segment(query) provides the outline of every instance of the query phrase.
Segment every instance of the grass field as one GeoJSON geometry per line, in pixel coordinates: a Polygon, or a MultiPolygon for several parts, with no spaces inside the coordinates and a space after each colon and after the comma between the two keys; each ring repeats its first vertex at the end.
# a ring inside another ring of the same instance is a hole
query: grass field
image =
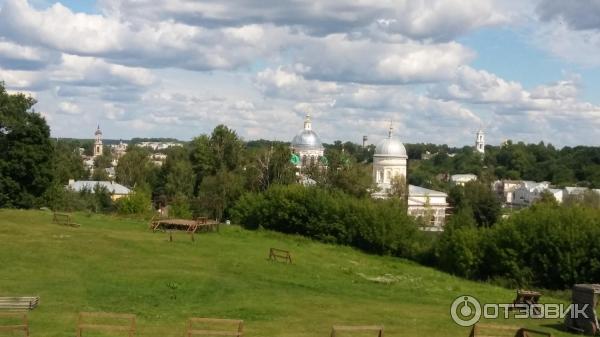
{"type": "MultiPolygon", "coordinates": [[[[0,210],[0,296],[40,295],[40,306],[30,313],[31,336],[74,336],[77,313],[81,311],[103,311],[133,313],[138,317],[138,336],[183,336],[186,319],[192,316],[238,318],[245,320],[245,335],[249,337],[260,336],[328,336],[332,324],[384,324],[387,336],[468,336],[468,329],[454,325],[449,314],[450,303],[459,295],[470,294],[485,302],[509,303],[514,297],[514,290],[464,280],[396,258],[367,255],[351,248],[317,243],[304,238],[263,231],[247,231],[234,226],[223,228],[220,232],[197,235],[194,243],[184,233],[175,233],[173,242],[169,242],[167,234],[148,232],[147,223],[98,215],[74,215],[81,228],[74,228],[51,224],[52,213],[39,211],[0,210]],[[270,247],[289,249],[294,257],[294,265],[269,262],[266,258],[270,247]]],[[[569,336],[557,330],[558,320],[501,320],[494,323],[534,327],[551,332],[556,336],[569,336]]],[[[556,301],[543,296],[543,302],[556,301]]]]}

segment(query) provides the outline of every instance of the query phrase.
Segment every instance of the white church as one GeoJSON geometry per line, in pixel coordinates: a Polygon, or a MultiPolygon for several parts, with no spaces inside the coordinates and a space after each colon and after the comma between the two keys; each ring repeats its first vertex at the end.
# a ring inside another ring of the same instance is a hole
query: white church
{"type": "MultiPolygon", "coordinates": [[[[393,128],[390,126],[388,137],[379,142],[376,147],[373,162],[373,178],[379,190],[371,195],[375,198],[387,198],[392,188],[392,181],[399,176],[404,182],[408,182],[407,175],[407,168],[408,158],[406,150],[403,144],[393,136],[393,128]]],[[[425,219],[429,222],[423,229],[430,231],[442,231],[445,221],[445,217],[448,206],[446,193],[408,184],[407,200],[408,214],[425,219]]]]}
{"type": "MultiPolygon", "coordinates": [[[[401,176],[407,182],[407,166],[408,158],[406,150],[403,144],[393,136],[393,129],[390,125],[388,137],[382,140],[376,147],[373,162],[373,179],[379,189],[372,194],[372,198],[387,198],[391,191],[393,178],[401,176]]],[[[407,198],[408,214],[417,217],[428,219],[428,223],[423,229],[429,231],[442,231],[445,221],[445,217],[448,206],[446,193],[412,185],[408,185],[408,194],[407,198]]],[[[312,128],[311,117],[308,113],[304,122],[304,127],[293,139],[291,143],[291,152],[299,158],[296,167],[300,169],[312,163],[319,162],[324,155],[324,148],[318,135],[312,128]]]]}

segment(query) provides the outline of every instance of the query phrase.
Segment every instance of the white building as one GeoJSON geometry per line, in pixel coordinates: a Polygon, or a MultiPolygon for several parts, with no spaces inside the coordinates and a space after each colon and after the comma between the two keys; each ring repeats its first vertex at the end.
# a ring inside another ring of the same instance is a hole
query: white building
{"type": "Polygon", "coordinates": [[[408,208],[408,214],[417,217],[421,217],[428,218],[430,222],[429,226],[422,228],[427,231],[442,231],[445,221],[446,211],[448,206],[446,193],[412,185],[409,185],[408,208]]]}
{"type": "Polygon", "coordinates": [[[130,189],[120,184],[109,181],[81,181],[69,180],[69,183],[66,188],[76,192],[80,192],[84,190],[90,191],[90,193],[94,193],[95,186],[105,187],[111,195],[111,199],[115,200],[128,195],[132,192],[130,189]]]}
{"type": "Polygon", "coordinates": [[[541,198],[541,194],[547,191],[551,193],[555,198],[558,202],[562,202],[563,196],[563,190],[559,189],[554,189],[550,188],[550,183],[546,181],[542,182],[526,181],[522,181],[520,186],[513,191],[512,204],[519,206],[528,206],[532,204],[541,198]]]}
{"type": "Polygon", "coordinates": [[[478,152],[482,154],[486,153],[485,152],[485,135],[482,129],[479,129],[476,134],[475,149],[478,152]]]}
{"type": "MultiPolygon", "coordinates": [[[[398,140],[393,137],[393,128],[390,126],[388,137],[380,142],[376,147],[373,162],[373,179],[380,190],[371,195],[375,198],[387,198],[392,188],[392,182],[395,177],[403,177],[404,182],[407,182],[407,165],[408,157],[404,145],[398,140]]],[[[416,217],[424,217],[429,218],[430,224],[423,230],[434,231],[442,231],[445,220],[445,216],[448,205],[446,200],[447,196],[446,193],[411,185],[408,185],[408,208],[407,213],[416,217]]]]}
{"type": "Polygon", "coordinates": [[[128,144],[123,142],[121,139],[119,142],[119,144],[113,144],[110,146],[112,151],[114,155],[117,160],[121,158],[127,152],[128,144]]]}
{"type": "Polygon", "coordinates": [[[464,186],[467,183],[471,181],[476,181],[478,177],[474,174],[453,174],[455,175],[451,175],[450,180],[451,184],[460,186],[464,186]]]}
{"type": "Polygon", "coordinates": [[[142,147],[149,148],[155,151],[159,150],[163,150],[172,147],[182,147],[183,145],[184,144],[173,142],[142,142],[138,144],[137,145],[137,146],[142,147]]]}
{"type": "Polygon", "coordinates": [[[307,114],[304,123],[304,128],[292,139],[291,146],[292,153],[299,159],[295,162],[295,166],[300,169],[308,166],[312,164],[321,164],[324,152],[324,148],[320,139],[316,132],[312,130],[311,114],[307,114]]]}
{"type": "Polygon", "coordinates": [[[496,180],[492,185],[492,190],[496,192],[501,201],[506,204],[512,204],[514,196],[514,191],[522,185],[522,181],[516,180],[496,180]]]}

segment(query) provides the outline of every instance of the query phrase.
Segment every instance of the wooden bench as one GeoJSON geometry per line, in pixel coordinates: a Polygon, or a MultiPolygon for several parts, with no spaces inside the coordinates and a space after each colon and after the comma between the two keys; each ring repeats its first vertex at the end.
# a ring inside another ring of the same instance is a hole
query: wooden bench
{"type": "Polygon", "coordinates": [[[136,327],[136,316],[132,314],[123,314],[99,312],[81,312],[79,314],[77,326],[77,337],[82,337],[84,331],[97,331],[120,332],[127,333],[128,337],[134,336],[136,327]]]}
{"type": "Polygon", "coordinates": [[[537,336],[552,337],[550,333],[519,327],[489,324],[477,324],[473,326],[469,337],[533,337],[537,336]]]}
{"type": "Polygon", "coordinates": [[[243,320],[208,318],[189,318],[187,326],[186,336],[189,337],[197,335],[220,336],[224,336],[243,337],[243,320]],[[219,326],[219,328],[215,330],[215,325],[219,326]],[[226,327],[230,327],[230,329],[226,329],[226,327]]]}
{"type": "Polygon", "coordinates": [[[515,300],[513,301],[513,305],[509,310],[514,310],[518,308],[524,308],[522,307],[528,308],[533,311],[533,313],[538,315],[541,314],[540,309],[537,305],[540,298],[542,294],[540,292],[518,289],[515,300]]]}
{"type": "Polygon", "coordinates": [[[0,310],[33,310],[38,306],[39,302],[39,297],[0,297],[0,310]]]}
{"type": "Polygon", "coordinates": [[[336,337],[338,332],[359,332],[372,331],[377,333],[377,337],[383,337],[384,335],[384,330],[383,326],[333,326],[331,332],[331,337],[336,337]]]}
{"type": "Polygon", "coordinates": [[[23,331],[23,335],[26,337],[29,337],[29,327],[28,323],[27,314],[22,312],[19,313],[15,312],[2,312],[0,315],[0,332],[9,332],[13,333],[16,331],[23,331]]]}
{"type": "Polygon", "coordinates": [[[53,213],[53,218],[52,222],[56,224],[59,224],[74,227],[79,227],[79,224],[74,223],[72,220],[71,216],[69,214],[59,213],[55,213],[57,212],[53,213]]]}
{"type": "Polygon", "coordinates": [[[269,254],[269,258],[268,259],[272,261],[279,261],[286,262],[290,264],[292,263],[292,259],[291,255],[289,251],[275,248],[270,248],[269,254]]]}

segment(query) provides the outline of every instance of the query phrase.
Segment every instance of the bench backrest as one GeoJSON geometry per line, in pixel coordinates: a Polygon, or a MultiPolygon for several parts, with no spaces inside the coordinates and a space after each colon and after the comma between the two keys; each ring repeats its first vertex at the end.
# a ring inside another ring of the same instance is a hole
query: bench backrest
{"type": "Polygon", "coordinates": [[[242,320],[211,318],[205,318],[193,317],[188,320],[186,335],[188,337],[199,335],[210,336],[222,336],[243,337],[243,320],[242,320]]]}
{"type": "Polygon", "coordinates": [[[39,297],[0,297],[0,309],[7,310],[31,310],[35,308],[39,303],[39,297]]]}
{"type": "Polygon", "coordinates": [[[3,312],[0,315],[0,333],[7,332],[23,331],[23,335],[27,337],[29,336],[29,329],[27,317],[27,313],[3,312]]]}
{"type": "Polygon", "coordinates": [[[491,337],[551,337],[553,336],[549,333],[520,327],[499,325],[487,324],[477,324],[473,326],[469,337],[476,337],[480,336],[491,337]]]}
{"type": "Polygon", "coordinates": [[[337,336],[339,332],[368,332],[372,331],[374,335],[377,335],[377,337],[383,337],[384,335],[384,331],[383,326],[333,326],[331,332],[331,337],[335,337],[337,336]]]}
{"type": "Polygon", "coordinates": [[[130,337],[134,336],[136,325],[136,316],[132,314],[123,314],[99,312],[81,312],[78,317],[77,332],[77,337],[82,337],[85,330],[86,331],[106,331],[120,333],[120,335],[126,335],[130,337]]]}
{"type": "Polygon", "coordinates": [[[292,260],[291,255],[289,251],[275,248],[270,248],[269,255],[269,259],[275,261],[283,260],[284,261],[292,264],[292,260]]]}
{"type": "Polygon", "coordinates": [[[532,302],[537,303],[542,294],[540,292],[523,290],[517,290],[517,294],[515,302],[518,303],[523,303],[532,302]]]}

